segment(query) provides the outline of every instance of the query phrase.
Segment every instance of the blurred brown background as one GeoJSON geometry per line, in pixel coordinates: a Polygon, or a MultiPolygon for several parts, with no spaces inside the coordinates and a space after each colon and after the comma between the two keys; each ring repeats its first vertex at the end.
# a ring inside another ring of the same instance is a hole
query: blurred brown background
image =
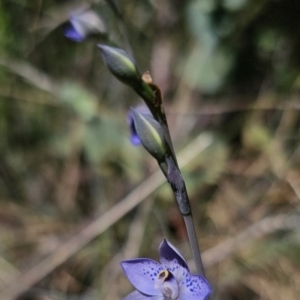
{"type": "Polygon", "coordinates": [[[124,0],[120,1],[2,0],[0,4],[0,293],[0,299],[76,299],[81,300],[120,299],[133,289],[121,271],[118,261],[139,256],[158,259],[157,247],[165,235],[190,260],[191,255],[184,227],[171,192],[157,169],[156,162],[141,148],[130,145],[126,119],[129,107],[142,103],[141,99],[114,78],[104,65],[96,43],[105,41],[100,38],[77,44],[66,39],[62,33],[71,11],[91,8],[99,14],[106,26],[108,36],[134,57],[141,72],[148,70],[163,92],[166,111],[176,151],[183,166],[182,170],[190,196],[207,275],[214,289],[213,299],[228,300],[247,299],[300,299],[300,149],[299,145],[300,29],[300,5],[294,0],[124,0]]]}

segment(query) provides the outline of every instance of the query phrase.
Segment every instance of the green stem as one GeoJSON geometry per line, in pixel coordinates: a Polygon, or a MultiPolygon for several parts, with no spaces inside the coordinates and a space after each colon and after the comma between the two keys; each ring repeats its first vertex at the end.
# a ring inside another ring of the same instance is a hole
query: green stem
{"type": "Polygon", "coordinates": [[[183,216],[188,234],[189,240],[193,255],[197,270],[199,274],[205,276],[205,274],[203,266],[200,252],[194,225],[192,215],[190,203],[186,189],[185,183],[183,179],[179,169],[176,165],[172,158],[167,156],[166,159],[168,170],[167,179],[172,189],[181,213],[183,216]]]}
{"type": "Polygon", "coordinates": [[[159,109],[153,105],[153,100],[155,96],[153,91],[148,84],[142,81],[141,84],[135,87],[135,91],[144,99],[146,103],[154,117],[160,124],[164,130],[167,143],[169,147],[169,155],[166,155],[166,162],[158,162],[160,167],[162,171],[166,177],[173,191],[181,213],[184,219],[188,235],[191,248],[198,273],[203,276],[205,275],[198,243],[194,225],[192,215],[190,203],[186,189],[185,183],[180,172],[178,165],[176,156],[173,147],[169,131],[166,117],[163,110],[159,109]]]}
{"type": "Polygon", "coordinates": [[[199,274],[205,277],[205,273],[202,261],[199,247],[195,230],[192,214],[188,215],[185,215],[183,216],[185,223],[191,248],[196,266],[198,274],[199,274]]]}

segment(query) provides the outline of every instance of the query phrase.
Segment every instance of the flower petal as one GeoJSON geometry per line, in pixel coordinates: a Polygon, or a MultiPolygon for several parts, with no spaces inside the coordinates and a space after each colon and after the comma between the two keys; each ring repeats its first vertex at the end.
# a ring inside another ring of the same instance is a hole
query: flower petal
{"type": "Polygon", "coordinates": [[[174,276],[176,278],[177,282],[180,282],[190,275],[189,271],[185,268],[180,265],[179,264],[176,259],[172,260],[173,261],[168,262],[167,267],[165,264],[167,270],[171,272],[174,276]]]}
{"type": "MultiPolygon", "coordinates": [[[[176,248],[170,243],[165,239],[164,239],[160,246],[158,250],[160,255],[160,262],[164,265],[169,268],[174,268],[174,261],[176,260],[179,265],[184,268],[189,272],[189,268],[188,268],[186,260],[184,258],[176,248]]],[[[171,269],[169,270],[175,275],[171,269]]]]}
{"type": "Polygon", "coordinates": [[[164,268],[160,264],[153,260],[140,258],[141,259],[135,259],[123,261],[122,260],[121,265],[125,273],[129,280],[134,286],[137,290],[144,294],[154,296],[158,295],[162,295],[161,291],[154,287],[154,282],[159,273],[164,268]]]}
{"type": "Polygon", "coordinates": [[[122,299],[123,300],[162,300],[164,299],[163,295],[154,296],[150,296],[139,292],[140,291],[134,291],[122,299]]]}
{"type": "Polygon", "coordinates": [[[141,145],[141,142],[139,136],[138,137],[137,133],[132,132],[130,139],[130,140],[132,144],[132,145],[137,146],[141,145]]]}
{"type": "Polygon", "coordinates": [[[179,286],[180,292],[178,300],[204,300],[211,292],[211,288],[209,284],[204,277],[203,277],[199,275],[190,275],[192,276],[187,276],[184,280],[180,282],[179,286]]]}
{"type": "Polygon", "coordinates": [[[129,127],[131,136],[130,135],[130,140],[133,145],[136,146],[140,145],[141,143],[140,139],[137,133],[134,122],[133,117],[131,110],[128,112],[127,119],[127,123],[129,127]]]}
{"type": "Polygon", "coordinates": [[[68,38],[76,42],[81,42],[85,39],[84,38],[81,33],[77,30],[76,29],[72,24],[69,24],[64,30],[64,35],[68,38]]]}

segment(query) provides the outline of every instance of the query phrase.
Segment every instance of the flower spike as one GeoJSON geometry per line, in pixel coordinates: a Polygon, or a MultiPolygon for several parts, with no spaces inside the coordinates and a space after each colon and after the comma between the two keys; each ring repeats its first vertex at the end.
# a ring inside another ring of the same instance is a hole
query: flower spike
{"type": "MultiPolygon", "coordinates": [[[[145,72],[141,78],[135,64],[124,50],[103,45],[98,45],[102,52],[105,63],[112,73],[122,82],[130,86],[145,102],[151,112],[152,116],[141,114],[132,110],[133,122],[131,128],[133,132],[132,138],[132,142],[136,144],[140,142],[157,161],[163,173],[167,179],[172,189],[180,210],[185,222],[193,254],[198,272],[202,275],[205,275],[192,216],[190,203],[183,178],[182,178],[173,146],[163,105],[162,94],[158,86],[154,84],[149,72],[145,72]]],[[[142,299],[139,294],[134,294],[132,300],[138,300],[142,299]]],[[[171,292],[172,298],[175,294],[171,292]]],[[[190,297],[189,300],[194,300],[190,297]]]]}

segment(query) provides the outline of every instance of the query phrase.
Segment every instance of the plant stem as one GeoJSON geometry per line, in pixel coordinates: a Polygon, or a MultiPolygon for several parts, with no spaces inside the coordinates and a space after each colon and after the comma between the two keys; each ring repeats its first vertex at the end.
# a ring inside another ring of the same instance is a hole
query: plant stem
{"type": "Polygon", "coordinates": [[[202,261],[199,247],[195,230],[192,214],[188,215],[185,215],[183,216],[185,223],[191,248],[196,266],[196,267],[198,274],[199,274],[205,277],[205,273],[202,261]]]}
{"type": "Polygon", "coordinates": [[[205,274],[203,266],[200,252],[194,225],[192,215],[190,203],[186,189],[185,183],[183,179],[179,169],[176,165],[172,157],[166,156],[166,160],[168,169],[167,179],[172,189],[181,213],[183,216],[188,234],[189,240],[193,255],[197,270],[199,274],[205,276],[205,274]]]}

